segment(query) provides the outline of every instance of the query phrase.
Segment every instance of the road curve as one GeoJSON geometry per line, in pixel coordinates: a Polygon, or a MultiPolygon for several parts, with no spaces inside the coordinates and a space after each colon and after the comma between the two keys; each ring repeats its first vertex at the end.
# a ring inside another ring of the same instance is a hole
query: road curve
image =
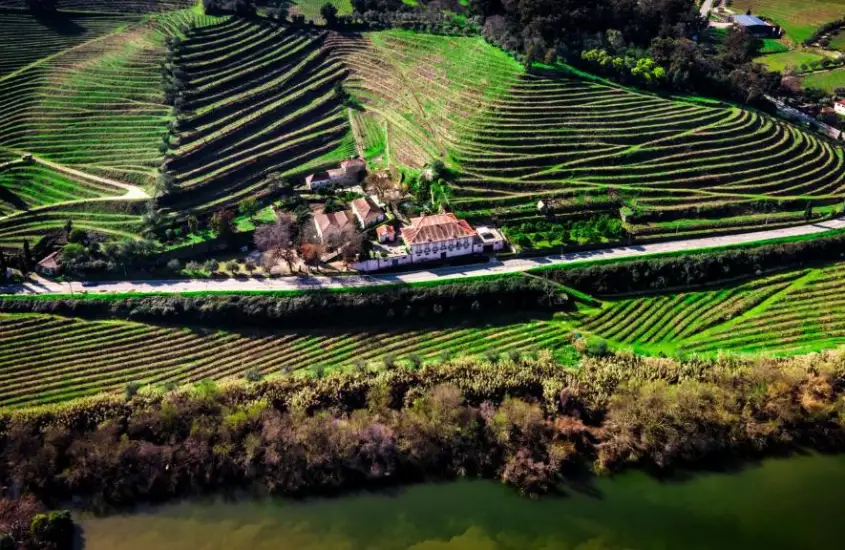
{"type": "Polygon", "coordinates": [[[457,280],[466,278],[526,271],[538,267],[578,263],[586,261],[620,259],[674,252],[690,252],[709,248],[752,243],[784,238],[821,234],[830,231],[845,228],[845,217],[822,222],[794,227],[739,234],[619,247],[592,251],[553,255],[533,258],[516,258],[503,261],[494,260],[489,263],[452,267],[440,267],[403,273],[343,276],[306,276],[271,279],[233,279],[217,280],[189,279],[59,283],[37,277],[23,284],[0,286],[0,294],[109,294],[135,292],[144,293],[174,293],[208,291],[232,292],[253,291],[281,291],[376,286],[389,284],[457,280]]]}

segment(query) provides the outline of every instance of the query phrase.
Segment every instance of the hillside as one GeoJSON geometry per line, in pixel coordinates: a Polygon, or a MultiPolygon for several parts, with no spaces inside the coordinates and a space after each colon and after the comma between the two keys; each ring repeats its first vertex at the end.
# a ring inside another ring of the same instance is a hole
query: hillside
{"type": "Polygon", "coordinates": [[[453,208],[471,218],[493,217],[509,226],[527,224],[527,234],[541,218],[534,207],[539,199],[552,203],[557,214],[580,216],[586,213],[606,213],[614,217],[620,205],[630,206],[638,219],[633,232],[653,236],[667,233],[685,235],[760,225],[770,216],[759,200],[780,201],[780,224],[803,221],[805,200],[836,202],[845,182],[842,149],[761,113],[703,101],[679,101],[569,76],[562,72],[525,73],[517,62],[477,38],[442,37],[390,30],[357,38],[336,36],[332,44],[352,70],[349,85],[365,107],[371,143],[386,139],[391,162],[418,168],[434,157],[451,161],[462,174],[455,184],[453,208]]]}
{"type": "MultiPolygon", "coordinates": [[[[823,214],[840,200],[845,171],[841,150],[795,127],[756,112],[697,98],[667,98],[575,75],[564,66],[527,73],[511,57],[478,38],[436,36],[399,30],[346,35],[317,29],[296,29],[270,20],[202,16],[192,9],[147,15],[65,14],[48,24],[19,12],[0,13],[0,26],[21,37],[4,43],[0,98],[0,151],[10,158],[24,152],[90,176],[139,187],[134,206],[101,200],[122,194],[90,189],[92,180],[67,172],[45,176],[47,165],[6,172],[2,212],[10,216],[37,205],[40,221],[15,220],[14,232],[0,218],[0,237],[7,246],[19,246],[22,235],[36,237],[47,226],[47,212],[75,203],[76,221],[108,229],[76,203],[89,202],[93,211],[138,215],[143,209],[143,193],[153,196],[163,168],[173,182],[158,204],[179,219],[189,214],[205,216],[266,189],[266,176],[275,173],[297,182],[310,169],[327,166],[355,153],[354,135],[374,166],[395,166],[413,170],[439,158],[458,173],[449,194],[452,209],[473,221],[495,221],[521,242],[543,248],[603,237],[602,229],[619,223],[619,208],[628,207],[628,229],[637,237],[681,236],[803,223],[808,200],[823,214]],[[165,103],[161,73],[171,39],[180,39],[172,55],[172,69],[185,76],[179,113],[165,103]],[[360,107],[348,110],[336,93],[341,82],[360,107]],[[578,221],[592,216],[600,228],[576,226],[578,221]],[[62,181],[51,193],[42,192],[45,181],[62,181]],[[551,220],[536,210],[539,199],[554,216],[551,220]]],[[[154,2],[126,12],[161,11],[184,5],[176,2],[154,2]]]]}

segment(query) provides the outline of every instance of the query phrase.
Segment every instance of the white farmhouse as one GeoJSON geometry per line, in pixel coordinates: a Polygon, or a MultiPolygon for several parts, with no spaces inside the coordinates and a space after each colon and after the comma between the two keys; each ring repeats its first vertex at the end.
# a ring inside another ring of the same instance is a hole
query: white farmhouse
{"type": "Polygon", "coordinates": [[[834,110],[836,114],[840,115],[845,116],[845,100],[839,100],[834,103],[834,110]]]}
{"type": "Polygon", "coordinates": [[[402,239],[409,250],[413,262],[443,259],[470,254],[474,252],[473,245],[478,233],[464,220],[459,220],[454,214],[447,213],[437,215],[425,216],[411,219],[411,225],[402,230],[402,239]]]}

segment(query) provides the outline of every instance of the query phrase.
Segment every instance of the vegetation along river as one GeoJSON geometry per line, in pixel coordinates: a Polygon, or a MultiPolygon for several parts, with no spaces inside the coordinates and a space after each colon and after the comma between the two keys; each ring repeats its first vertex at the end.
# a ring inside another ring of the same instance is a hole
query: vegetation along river
{"type": "Polygon", "coordinates": [[[86,550],[251,550],[352,549],[475,550],[522,549],[537,550],[577,549],[581,550],[808,549],[825,550],[845,547],[845,523],[842,519],[842,500],[845,493],[845,456],[811,455],[769,460],[731,474],[699,473],[683,481],[661,482],[638,471],[596,480],[589,488],[560,497],[532,501],[495,482],[473,481],[418,485],[396,490],[393,494],[366,493],[332,499],[241,501],[190,501],[130,514],[98,518],[80,517],[86,550]]]}

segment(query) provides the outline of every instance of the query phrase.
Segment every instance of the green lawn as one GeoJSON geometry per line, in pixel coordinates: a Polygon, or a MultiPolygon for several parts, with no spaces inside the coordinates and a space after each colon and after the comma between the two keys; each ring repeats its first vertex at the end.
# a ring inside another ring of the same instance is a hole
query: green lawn
{"type": "Polygon", "coordinates": [[[766,65],[770,70],[782,72],[788,68],[799,68],[803,64],[808,64],[814,61],[819,61],[825,57],[813,52],[797,50],[764,55],[755,59],[756,62],[766,65]]]}
{"type": "Polygon", "coordinates": [[[324,4],[329,3],[333,4],[338,10],[338,15],[349,15],[353,12],[351,0],[294,0],[290,8],[290,14],[302,14],[307,21],[312,20],[316,22],[322,22],[323,20],[320,14],[320,10],[324,4]]]}
{"type": "Polygon", "coordinates": [[[761,54],[772,54],[785,52],[789,51],[789,47],[781,40],[771,39],[763,39],[763,45],[761,49],[761,54]]]}
{"type": "Polygon", "coordinates": [[[802,78],[802,82],[805,87],[812,87],[819,88],[832,93],[838,88],[845,88],[845,69],[838,69],[831,71],[813,73],[802,78]]]}
{"type": "Polygon", "coordinates": [[[730,8],[736,13],[743,13],[750,9],[753,14],[767,17],[783,27],[790,39],[796,42],[802,42],[811,36],[816,29],[825,23],[839,19],[845,14],[845,0],[734,0],[730,8]]]}

